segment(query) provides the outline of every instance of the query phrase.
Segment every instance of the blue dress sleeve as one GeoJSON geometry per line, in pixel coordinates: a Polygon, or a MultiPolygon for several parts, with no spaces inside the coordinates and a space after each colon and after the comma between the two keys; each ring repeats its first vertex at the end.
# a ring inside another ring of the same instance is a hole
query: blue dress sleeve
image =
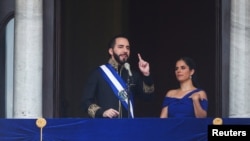
{"type": "Polygon", "coordinates": [[[165,97],[163,101],[162,107],[165,107],[169,105],[174,99],[169,97],[165,97]]]}
{"type": "Polygon", "coordinates": [[[201,106],[206,112],[208,109],[208,101],[206,100],[201,100],[200,104],[201,102],[201,106]]]}

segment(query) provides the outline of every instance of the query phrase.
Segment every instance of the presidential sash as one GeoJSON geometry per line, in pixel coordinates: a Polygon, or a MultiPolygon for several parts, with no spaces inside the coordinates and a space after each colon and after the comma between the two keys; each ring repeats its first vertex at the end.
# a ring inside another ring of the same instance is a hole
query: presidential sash
{"type": "Polygon", "coordinates": [[[131,101],[130,99],[128,103],[128,97],[127,86],[126,84],[121,77],[110,64],[106,63],[108,64],[102,65],[100,66],[99,69],[102,75],[107,82],[108,82],[117,98],[120,100],[123,105],[130,113],[130,117],[134,118],[133,110],[133,106],[131,101]],[[127,104],[129,103],[130,105],[127,104]],[[128,109],[129,107],[129,111],[128,109]]]}

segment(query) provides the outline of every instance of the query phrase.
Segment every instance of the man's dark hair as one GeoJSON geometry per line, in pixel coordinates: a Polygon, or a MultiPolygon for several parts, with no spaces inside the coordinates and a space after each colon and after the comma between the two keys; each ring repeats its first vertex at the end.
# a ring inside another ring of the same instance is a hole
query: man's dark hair
{"type": "Polygon", "coordinates": [[[117,34],[119,35],[114,35],[116,36],[112,37],[108,44],[108,48],[113,48],[115,44],[116,39],[119,38],[127,38],[125,39],[129,40],[128,36],[124,34],[117,34]]]}

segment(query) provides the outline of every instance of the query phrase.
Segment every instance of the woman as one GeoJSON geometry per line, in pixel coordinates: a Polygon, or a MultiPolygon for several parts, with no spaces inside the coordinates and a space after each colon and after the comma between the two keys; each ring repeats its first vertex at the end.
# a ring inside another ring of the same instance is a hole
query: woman
{"type": "Polygon", "coordinates": [[[179,88],[170,90],[167,92],[163,102],[162,109],[160,116],[160,118],[177,117],[187,117],[206,118],[207,116],[207,112],[208,104],[207,95],[205,91],[200,88],[195,80],[195,65],[194,61],[190,58],[186,57],[182,57],[176,62],[175,73],[177,79],[180,85],[180,87],[179,88]]]}

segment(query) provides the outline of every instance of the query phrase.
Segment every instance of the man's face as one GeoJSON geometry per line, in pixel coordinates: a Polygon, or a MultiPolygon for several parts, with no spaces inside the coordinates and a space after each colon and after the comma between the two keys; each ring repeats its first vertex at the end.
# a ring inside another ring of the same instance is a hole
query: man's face
{"type": "Polygon", "coordinates": [[[119,64],[123,64],[129,59],[130,53],[130,48],[129,41],[125,38],[119,37],[121,38],[117,38],[114,47],[109,49],[109,52],[112,58],[113,59],[119,63],[119,64]]]}

